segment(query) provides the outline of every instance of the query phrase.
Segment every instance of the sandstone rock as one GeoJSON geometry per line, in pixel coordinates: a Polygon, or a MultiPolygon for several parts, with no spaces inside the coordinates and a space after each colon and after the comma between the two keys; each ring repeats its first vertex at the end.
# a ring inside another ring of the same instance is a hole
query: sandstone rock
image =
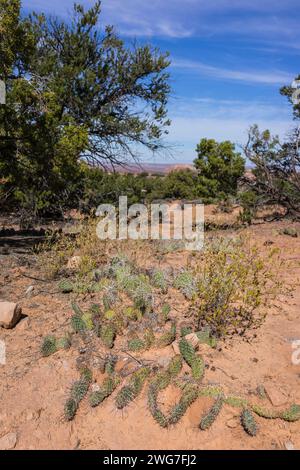
{"type": "Polygon", "coordinates": [[[13,328],[17,323],[19,320],[21,316],[22,311],[20,306],[19,305],[12,302],[0,302],[0,326],[9,329],[13,328]]]}
{"type": "Polygon", "coordinates": [[[0,438],[0,450],[8,450],[13,449],[16,445],[17,441],[17,437],[16,433],[11,433],[13,432],[9,433],[0,438]]]}
{"type": "Polygon", "coordinates": [[[67,269],[74,270],[78,269],[80,265],[81,261],[81,256],[72,256],[68,261],[67,265],[67,269]]]}
{"type": "Polygon", "coordinates": [[[180,354],[179,345],[180,344],[176,341],[175,340],[172,344],[173,349],[176,355],[180,354]]]}
{"type": "Polygon", "coordinates": [[[190,342],[193,346],[196,350],[197,349],[200,343],[200,341],[196,333],[191,333],[185,336],[186,340],[190,342]]]}
{"type": "Polygon", "coordinates": [[[227,427],[231,428],[232,429],[233,429],[239,426],[240,423],[238,418],[233,418],[229,419],[226,423],[227,427]]]}
{"type": "Polygon", "coordinates": [[[264,384],[265,392],[270,401],[275,407],[285,405],[287,402],[287,398],[284,394],[276,385],[270,384],[264,384]]]}
{"type": "Polygon", "coordinates": [[[290,441],[286,441],[284,444],[286,450],[295,450],[293,442],[290,441]]]}
{"type": "Polygon", "coordinates": [[[27,298],[31,297],[32,294],[34,290],[34,286],[30,285],[32,286],[29,286],[26,290],[25,295],[27,298]]]}

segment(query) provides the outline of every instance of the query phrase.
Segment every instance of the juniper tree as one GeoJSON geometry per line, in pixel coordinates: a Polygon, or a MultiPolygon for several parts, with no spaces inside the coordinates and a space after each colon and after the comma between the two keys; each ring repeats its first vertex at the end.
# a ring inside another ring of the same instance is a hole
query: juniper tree
{"type": "Polygon", "coordinates": [[[120,39],[112,26],[100,29],[101,5],[98,0],[92,8],[85,10],[81,5],[75,4],[72,18],[67,21],[57,18],[34,14],[24,19],[20,18],[20,1],[0,0],[1,14],[0,30],[5,42],[0,50],[5,60],[0,66],[0,75],[5,75],[7,84],[7,105],[0,110],[1,172],[7,179],[9,186],[14,188],[14,195],[33,212],[46,211],[54,206],[58,207],[65,201],[71,201],[80,184],[81,173],[80,162],[84,159],[92,163],[104,166],[120,164],[131,158],[136,158],[138,146],[142,146],[152,151],[158,151],[163,147],[162,138],[169,124],[166,107],[170,89],[166,70],[169,64],[168,55],[148,45],[126,44],[120,39]],[[23,53],[23,45],[30,40],[30,46],[25,57],[23,53]]]}

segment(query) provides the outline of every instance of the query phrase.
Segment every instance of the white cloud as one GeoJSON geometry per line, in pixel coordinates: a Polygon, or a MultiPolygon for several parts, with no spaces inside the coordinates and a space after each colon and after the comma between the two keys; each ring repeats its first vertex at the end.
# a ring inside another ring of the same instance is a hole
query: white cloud
{"type": "Polygon", "coordinates": [[[217,79],[223,79],[234,80],[251,83],[258,83],[278,85],[285,84],[291,82],[293,78],[292,74],[282,71],[268,71],[268,72],[252,70],[252,71],[233,70],[212,66],[201,62],[182,59],[173,59],[171,66],[177,68],[181,68],[186,71],[191,70],[204,76],[208,76],[217,79]]]}

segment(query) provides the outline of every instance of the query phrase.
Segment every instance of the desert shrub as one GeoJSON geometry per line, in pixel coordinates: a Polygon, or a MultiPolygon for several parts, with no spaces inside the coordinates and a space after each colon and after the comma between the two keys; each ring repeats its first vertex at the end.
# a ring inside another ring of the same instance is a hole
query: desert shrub
{"type": "Polygon", "coordinates": [[[202,260],[198,267],[198,295],[195,303],[197,319],[199,327],[209,326],[213,335],[219,337],[229,334],[238,334],[242,335],[250,328],[258,327],[265,317],[267,303],[278,290],[279,284],[274,273],[281,263],[277,256],[277,251],[273,250],[266,256],[259,255],[257,248],[248,246],[245,239],[225,245],[221,243],[218,250],[216,244],[207,247],[202,256],[202,260]]]}
{"type": "Polygon", "coordinates": [[[194,273],[186,270],[181,272],[176,276],[173,286],[180,291],[188,300],[192,300],[195,296],[197,291],[196,287],[196,283],[194,273]]]}
{"type": "Polygon", "coordinates": [[[242,208],[242,211],[239,216],[239,219],[241,222],[251,224],[251,223],[254,217],[255,218],[258,208],[258,203],[259,199],[256,193],[252,190],[248,190],[239,193],[239,201],[242,208]]]}

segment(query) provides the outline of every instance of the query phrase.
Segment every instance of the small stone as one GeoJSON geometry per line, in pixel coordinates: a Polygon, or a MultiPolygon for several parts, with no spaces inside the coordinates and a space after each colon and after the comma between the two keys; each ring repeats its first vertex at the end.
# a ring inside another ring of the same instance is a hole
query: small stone
{"type": "Polygon", "coordinates": [[[78,269],[80,265],[81,261],[81,256],[74,256],[70,258],[67,263],[67,269],[74,270],[78,269]]]}
{"type": "Polygon", "coordinates": [[[239,422],[238,418],[233,418],[229,419],[226,423],[227,427],[231,428],[232,429],[233,429],[239,426],[239,422]]]}
{"type": "Polygon", "coordinates": [[[34,290],[34,286],[30,285],[32,286],[30,286],[26,289],[25,296],[28,298],[31,296],[34,290]]]}
{"type": "Polygon", "coordinates": [[[0,326],[5,327],[3,328],[9,329],[13,328],[17,323],[20,320],[22,311],[21,307],[17,304],[12,302],[8,302],[4,301],[5,302],[0,302],[0,326]]]}
{"type": "Polygon", "coordinates": [[[0,450],[8,450],[13,449],[16,445],[17,441],[17,437],[16,433],[10,432],[12,433],[9,433],[0,438],[0,450]]]}
{"type": "Polygon", "coordinates": [[[30,325],[30,321],[29,317],[26,317],[20,321],[18,325],[18,331],[22,331],[27,329],[30,325]]]}
{"type": "Polygon", "coordinates": [[[185,339],[188,341],[192,344],[195,349],[197,349],[199,345],[200,341],[196,333],[191,333],[187,335],[186,334],[185,339]]]}
{"type": "Polygon", "coordinates": [[[157,362],[161,367],[166,368],[169,364],[171,359],[170,356],[162,356],[157,359],[157,362]]]}
{"type": "Polygon", "coordinates": [[[286,441],[284,444],[285,449],[288,450],[295,450],[293,442],[289,441],[286,441]]]}
{"type": "Polygon", "coordinates": [[[100,391],[100,387],[97,383],[93,383],[95,384],[92,384],[91,388],[92,392],[96,392],[100,391]]]}
{"type": "Polygon", "coordinates": [[[180,352],[179,345],[177,341],[176,341],[172,343],[172,346],[174,351],[176,355],[180,354],[180,352]]]}
{"type": "Polygon", "coordinates": [[[287,402],[287,398],[279,388],[274,385],[270,384],[266,385],[265,383],[264,386],[266,394],[270,401],[275,407],[285,405],[287,402]]]}

